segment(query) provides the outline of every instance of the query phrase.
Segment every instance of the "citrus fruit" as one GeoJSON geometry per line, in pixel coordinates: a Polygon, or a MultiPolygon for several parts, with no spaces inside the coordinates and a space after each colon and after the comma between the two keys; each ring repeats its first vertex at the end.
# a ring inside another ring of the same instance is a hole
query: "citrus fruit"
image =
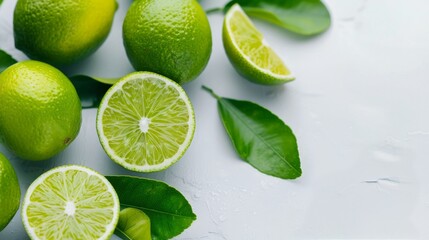
{"type": "Polygon", "coordinates": [[[0,74],[0,138],[5,146],[22,159],[33,160],[45,160],[55,155],[67,147],[75,138],[80,130],[81,118],[81,107],[79,98],[74,87],[67,77],[55,68],[47,64],[36,61],[30,60],[17,63],[11,66],[0,74]]]}
{"type": "Polygon", "coordinates": [[[15,9],[13,22],[15,46],[26,54],[30,58],[43,61],[56,66],[71,64],[93,53],[104,41],[107,37],[112,25],[113,19],[117,6],[115,0],[68,0],[64,1],[50,0],[18,0],[15,9]]]}
{"type": "Polygon", "coordinates": [[[211,32],[208,20],[203,9],[196,0],[139,0],[133,2],[126,15],[123,25],[123,40],[127,55],[134,68],[139,71],[149,71],[157,73],[167,77],[181,84],[188,82],[196,78],[203,70],[207,64],[210,57],[212,45],[211,32]]]}
{"type": "Polygon", "coordinates": [[[118,224],[116,229],[122,234],[126,235],[129,239],[138,240],[151,240],[151,229],[150,218],[142,211],[138,209],[132,208],[125,208],[120,212],[118,224]]]}
{"type": "Polygon", "coordinates": [[[247,79],[258,84],[273,85],[286,83],[295,79],[292,75],[290,70],[286,67],[282,60],[272,49],[268,44],[261,33],[259,32],[238,4],[234,4],[228,11],[224,19],[222,37],[225,51],[230,61],[236,70],[247,79]]]}
{"type": "Polygon", "coordinates": [[[180,159],[191,143],[195,128],[195,121],[193,109],[190,100],[181,86],[166,77],[150,72],[134,72],[122,78],[107,91],[100,104],[97,115],[97,132],[102,146],[111,159],[120,165],[130,170],[142,172],[151,172],[165,169],[180,159]]]}
{"type": "Polygon", "coordinates": [[[0,153],[0,232],[4,229],[12,219],[19,207],[20,199],[20,189],[17,176],[14,169],[8,160],[4,155],[0,153]]]}
{"type": "Polygon", "coordinates": [[[109,239],[113,232],[118,222],[120,206],[118,197],[114,189],[105,177],[94,171],[85,167],[73,165],[59,167],[52,169],[38,177],[29,187],[23,201],[22,212],[22,218],[25,229],[31,239],[109,239]]]}

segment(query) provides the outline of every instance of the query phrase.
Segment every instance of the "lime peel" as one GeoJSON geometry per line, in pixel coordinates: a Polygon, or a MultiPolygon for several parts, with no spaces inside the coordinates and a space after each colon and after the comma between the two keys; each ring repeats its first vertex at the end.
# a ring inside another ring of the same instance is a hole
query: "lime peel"
{"type": "Polygon", "coordinates": [[[20,188],[17,175],[13,167],[7,158],[0,152],[0,204],[1,208],[0,215],[0,232],[7,226],[15,215],[19,207],[20,203],[20,196],[21,198],[20,188]]]}

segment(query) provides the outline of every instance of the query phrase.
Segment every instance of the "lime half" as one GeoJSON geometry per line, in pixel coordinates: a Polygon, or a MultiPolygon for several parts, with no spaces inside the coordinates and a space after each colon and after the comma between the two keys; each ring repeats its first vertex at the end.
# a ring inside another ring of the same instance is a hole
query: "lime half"
{"type": "Polygon", "coordinates": [[[120,208],[118,197],[114,189],[105,177],[94,171],[85,167],[73,165],[68,165],[55,168],[43,174],[32,183],[28,189],[23,203],[22,212],[23,223],[26,230],[31,239],[109,239],[113,233],[118,221],[120,208]]]}
{"type": "Polygon", "coordinates": [[[295,79],[280,57],[275,53],[264,38],[261,32],[259,32],[238,4],[234,4],[228,11],[224,19],[223,30],[223,42],[226,54],[236,70],[247,79],[253,82],[261,84],[270,85],[282,84],[291,81],[295,79]]]}
{"type": "Polygon", "coordinates": [[[120,165],[130,170],[142,172],[148,172],[159,171],[167,168],[180,159],[191,143],[195,128],[195,119],[193,110],[190,100],[181,86],[175,82],[163,76],[149,72],[134,72],[122,78],[110,88],[101,101],[97,116],[97,130],[100,141],[104,149],[111,159],[120,165]]]}

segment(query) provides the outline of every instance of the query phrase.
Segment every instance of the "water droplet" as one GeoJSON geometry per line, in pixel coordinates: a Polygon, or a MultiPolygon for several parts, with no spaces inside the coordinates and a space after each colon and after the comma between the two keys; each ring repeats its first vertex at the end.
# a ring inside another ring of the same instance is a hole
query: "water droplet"
{"type": "Polygon", "coordinates": [[[202,196],[198,193],[195,193],[192,195],[193,199],[200,199],[201,197],[202,196]]]}

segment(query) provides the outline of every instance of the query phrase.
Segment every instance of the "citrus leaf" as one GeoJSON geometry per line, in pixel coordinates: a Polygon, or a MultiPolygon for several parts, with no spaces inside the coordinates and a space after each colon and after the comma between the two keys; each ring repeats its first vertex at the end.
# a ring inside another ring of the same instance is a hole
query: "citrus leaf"
{"type": "Polygon", "coordinates": [[[225,5],[225,11],[235,3],[239,3],[248,16],[256,17],[274,24],[296,33],[304,35],[314,35],[326,31],[330,26],[331,22],[330,13],[324,4],[319,0],[234,0],[225,5]]]}
{"type": "Polygon", "coordinates": [[[196,216],[193,212],[191,206],[182,194],[177,190],[165,183],[159,181],[137,177],[127,176],[106,176],[116,191],[120,201],[121,207],[126,208],[133,208],[141,210],[149,216],[151,224],[151,232],[153,240],[169,239],[178,235],[191,225],[194,220],[196,220],[196,216]]]}
{"type": "Polygon", "coordinates": [[[236,100],[217,96],[211,89],[204,86],[202,87],[209,92],[217,99],[219,112],[224,126],[237,152],[242,159],[263,173],[273,176],[285,179],[293,179],[298,178],[302,174],[296,138],[290,128],[280,119],[268,110],[252,102],[236,100]]]}
{"type": "Polygon", "coordinates": [[[142,211],[134,208],[124,208],[120,213],[119,220],[115,230],[115,234],[119,237],[124,240],[151,240],[150,221],[149,217],[142,211]]]}
{"type": "MultiPolygon", "coordinates": [[[[16,63],[17,61],[14,59],[8,54],[2,50],[0,50],[0,73],[4,71],[7,68],[12,65],[16,63]]],[[[0,4],[1,4],[1,0],[0,0],[0,4]]]]}
{"type": "Polygon", "coordinates": [[[71,76],[70,79],[75,87],[81,101],[82,108],[94,108],[98,107],[100,103],[102,98],[106,92],[111,86],[114,83],[119,79],[109,79],[105,78],[91,77],[83,75],[71,76]]]}

